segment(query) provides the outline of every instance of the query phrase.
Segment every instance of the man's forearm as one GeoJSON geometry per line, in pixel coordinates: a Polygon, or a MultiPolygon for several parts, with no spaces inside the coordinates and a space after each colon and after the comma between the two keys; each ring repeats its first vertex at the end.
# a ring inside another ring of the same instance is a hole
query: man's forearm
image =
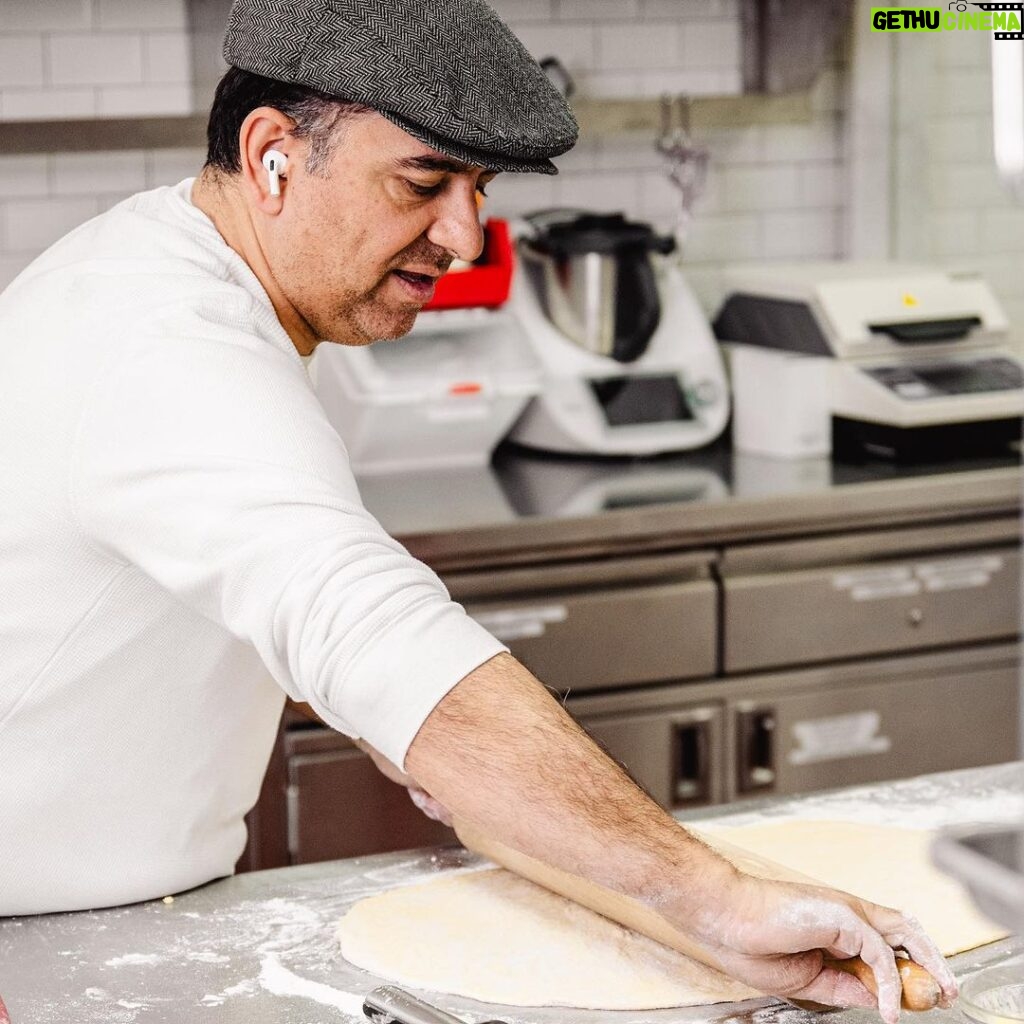
{"type": "Polygon", "coordinates": [[[406,768],[415,779],[457,817],[465,818],[501,842],[546,863],[653,905],[679,890],[682,879],[697,905],[727,884],[734,874],[733,868],[681,828],[636,785],[621,768],[605,755],[528,671],[509,655],[500,655],[476,670],[446,696],[426,721],[407,754],[406,768]]]}
{"type": "Polygon", "coordinates": [[[444,698],[427,719],[407,753],[406,768],[413,778],[451,811],[497,841],[549,865],[646,903],[687,939],[692,955],[742,980],[756,990],[830,1005],[874,1006],[877,998],[856,978],[825,959],[860,956],[871,969],[883,1019],[892,1024],[898,1019],[901,987],[892,948],[903,948],[938,981],[947,1004],[956,996],[956,983],[940,952],[912,917],[824,887],[762,881],[741,873],[674,822],[591,741],[538,682],[509,655],[499,655],[470,674],[444,698]]]}

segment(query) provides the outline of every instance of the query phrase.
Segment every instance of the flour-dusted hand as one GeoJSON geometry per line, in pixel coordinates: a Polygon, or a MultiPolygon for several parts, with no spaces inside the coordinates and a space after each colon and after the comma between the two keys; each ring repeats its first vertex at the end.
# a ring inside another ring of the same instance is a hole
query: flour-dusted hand
{"type": "Polygon", "coordinates": [[[411,800],[424,815],[447,826],[452,827],[452,816],[448,809],[417,784],[411,776],[404,772],[371,745],[363,740],[356,740],[356,745],[371,757],[379,771],[392,781],[407,788],[411,800]]]}
{"type": "Polygon", "coordinates": [[[689,900],[681,912],[681,925],[700,943],[724,971],[761,991],[791,999],[834,1006],[877,1007],[883,1019],[890,1023],[898,1020],[902,988],[894,950],[904,950],[936,979],[946,1006],[957,996],[957,985],[941,953],[913,917],[825,887],[764,880],[737,872],[731,884],[717,883],[704,905],[689,900]],[[827,958],[842,959],[858,956],[871,968],[878,998],[853,975],[830,965],[827,958]]]}

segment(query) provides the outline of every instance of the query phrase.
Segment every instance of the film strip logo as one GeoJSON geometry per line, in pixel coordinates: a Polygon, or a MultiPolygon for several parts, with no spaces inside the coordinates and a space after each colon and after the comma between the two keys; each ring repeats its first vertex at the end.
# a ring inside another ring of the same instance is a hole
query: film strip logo
{"type": "MultiPolygon", "coordinates": [[[[1014,12],[1021,16],[1021,20],[1024,21],[1024,2],[996,3],[983,3],[974,3],[970,5],[986,12],[1014,12]]],[[[1024,40],[1024,31],[994,31],[995,40],[1024,40]]],[[[958,9],[961,4],[956,4],[958,9]]]]}

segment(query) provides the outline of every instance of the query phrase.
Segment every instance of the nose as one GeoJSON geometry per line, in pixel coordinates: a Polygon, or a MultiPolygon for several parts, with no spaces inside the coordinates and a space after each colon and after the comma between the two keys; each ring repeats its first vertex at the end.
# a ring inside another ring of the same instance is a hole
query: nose
{"type": "Polygon", "coordinates": [[[469,262],[475,261],[483,251],[484,235],[480,221],[475,189],[467,191],[458,189],[445,196],[444,201],[439,207],[437,216],[427,231],[427,237],[432,243],[453,253],[459,259],[469,262]]]}

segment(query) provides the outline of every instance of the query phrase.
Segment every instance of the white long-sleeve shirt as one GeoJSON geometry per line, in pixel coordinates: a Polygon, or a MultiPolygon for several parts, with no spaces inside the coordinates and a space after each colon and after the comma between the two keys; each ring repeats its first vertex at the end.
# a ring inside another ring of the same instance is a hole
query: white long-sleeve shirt
{"type": "Polygon", "coordinates": [[[162,896],[230,873],[245,841],[243,817],[257,797],[285,694],[307,702],[331,725],[353,737],[364,737],[398,765],[432,708],[457,682],[504,647],[452,603],[437,576],[390,538],[362,505],[343,445],[317,402],[305,369],[257,279],[190,199],[190,180],[134,197],[72,232],[32,264],[0,297],[0,916],[103,906],[162,896]]]}

